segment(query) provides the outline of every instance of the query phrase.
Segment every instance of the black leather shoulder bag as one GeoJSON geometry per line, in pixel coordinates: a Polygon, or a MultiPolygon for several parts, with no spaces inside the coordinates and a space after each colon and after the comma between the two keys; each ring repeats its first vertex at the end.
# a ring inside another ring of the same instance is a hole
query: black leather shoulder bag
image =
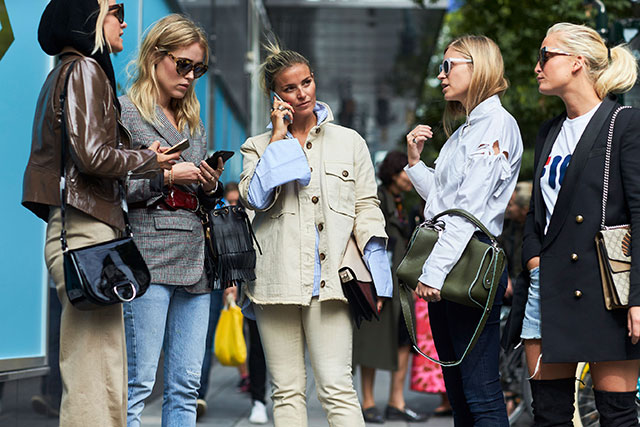
{"type": "Polygon", "coordinates": [[[60,96],[61,114],[61,154],[60,188],[62,229],[60,237],[63,255],[65,284],[67,296],[74,307],[80,310],[93,310],[118,303],[131,301],[145,293],[150,283],[150,272],[132,237],[132,233],[127,213],[128,209],[125,198],[124,188],[120,182],[120,195],[126,226],[126,237],[75,249],[68,249],[65,226],[66,194],[66,176],[65,163],[68,138],[65,115],[65,103],[69,78],[75,62],[69,66],[60,96]]]}

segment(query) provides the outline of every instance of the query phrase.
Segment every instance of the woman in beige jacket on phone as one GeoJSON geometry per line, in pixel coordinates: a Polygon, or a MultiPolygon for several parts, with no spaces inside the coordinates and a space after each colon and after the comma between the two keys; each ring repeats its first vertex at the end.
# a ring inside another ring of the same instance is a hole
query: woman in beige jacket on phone
{"type": "Polygon", "coordinates": [[[314,75],[308,62],[301,54],[271,45],[262,72],[264,87],[273,97],[270,128],[266,133],[248,139],[241,148],[245,164],[240,183],[240,194],[245,205],[256,211],[254,226],[262,252],[257,261],[256,280],[245,287],[245,313],[256,316],[273,388],[275,426],[306,426],[306,379],[304,349],[306,343],[315,377],[317,392],[331,426],[363,426],[364,422],[352,379],[352,323],[337,271],[352,232],[366,262],[375,268],[372,272],[379,297],[391,297],[392,281],[385,250],[386,238],[383,215],[379,207],[374,171],[366,143],[355,131],[331,123],[333,116],[328,106],[316,100],[314,75]]]}

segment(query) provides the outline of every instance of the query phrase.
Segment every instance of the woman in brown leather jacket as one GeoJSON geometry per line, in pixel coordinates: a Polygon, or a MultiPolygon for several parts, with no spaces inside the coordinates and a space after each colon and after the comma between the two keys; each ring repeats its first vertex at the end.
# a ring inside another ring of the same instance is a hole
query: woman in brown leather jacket
{"type": "Polygon", "coordinates": [[[124,226],[117,180],[131,174],[142,174],[170,167],[179,154],[165,155],[159,152],[159,142],[144,150],[130,150],[129,140],[119,123],[119,106],[115,93],[114,73],[108,53],[123,50],[121,35],[126,25],[124,21],[124,6],[112,0],[52,0],[44,11],[38,30],[38,41],[48,55],[60,55],[60,61],[47,77],[38,99],[33,129],[31,155],[25,172],[22,204],[48,223],[45,250],[46,265],[55,282],[62,305],[60,340],[60,369],[64,387],[60,411],[60,426],[126,426],[127,382],[126,353],[122,309],[120,304],[93,311],[79,311],[71,305],[65,293],[63,261],[60,239],[61,223],[60,209],[61,115],[60,94],[70,69],[64,115],[68,134],[65,160],[66,190],[66,227],[68,244],[71,249],[114,239],[119,236],[124,226]]]}

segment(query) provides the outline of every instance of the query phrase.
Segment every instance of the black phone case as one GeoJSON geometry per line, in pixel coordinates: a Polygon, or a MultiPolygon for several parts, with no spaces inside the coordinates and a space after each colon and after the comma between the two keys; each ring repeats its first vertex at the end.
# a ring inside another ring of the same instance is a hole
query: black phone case
{"type": "Polygon", "coordinates": [[[231,151],[226,151],[222,150],[216,152],[211,156],[205,160],[208,165],[213,168],[217,168],[217,164],[219,156],[220,157],[222,157],[223,163],[226,163],[235,153],[231,151]]]}

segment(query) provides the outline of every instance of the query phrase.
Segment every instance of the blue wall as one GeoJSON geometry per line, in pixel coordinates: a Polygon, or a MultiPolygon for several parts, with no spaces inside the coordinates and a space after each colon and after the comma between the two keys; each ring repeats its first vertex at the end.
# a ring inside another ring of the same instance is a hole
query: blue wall
{"type": "Polygon", "coordinates": [[[240,147],[247,137],[245,128],[231,108],[220,87],[217,83],[214,90],[214,111],[215,115],[213,132],[214,134],[214,144],[215,150],[222,150],[235,151],[235,155],[225,164],[225,170],[221,178],[223,182],[238,181],[242,170],[242,157],[239,151],[240,147]]]}
{"type": "Polygon", "coordinates": [[[21,206],[22,188],[22,177],[30,153],[31,131],[37,97],[50,68],[51,58],[43,53],[37,41],[37,28],[41,12],[46,4],[47,0],[4,0],[14,35],[14,41],[0,62],[0,80],[2,84],[2,97],[0,103],[0,125],[4,155],[3,165],[0,169],[0,179],[2,183],[3,203],[0,225],[0,269],[3,273],[0,285],[0,359],[44,356],[45,349],[46,303],[47,294],[43,252],[45,223],[21,206]]]}

